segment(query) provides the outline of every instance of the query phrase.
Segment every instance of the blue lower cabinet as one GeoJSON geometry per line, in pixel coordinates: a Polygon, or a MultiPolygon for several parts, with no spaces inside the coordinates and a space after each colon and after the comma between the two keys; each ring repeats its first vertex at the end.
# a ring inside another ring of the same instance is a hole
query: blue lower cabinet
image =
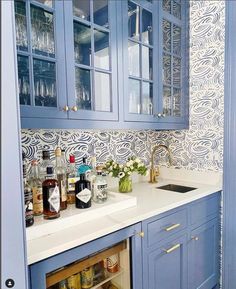
{"type": "Polygon", "coordinates": [[[186,289],[186,274],[187,258],[186,251],[187,235],[183,235],[174,239],[164,242],[159,247],[154,250],[150,251],[146,254],[144,254],[143,270],[144,274],[143,279],[143,288],[154,289],[186,289]]]}
{"type": "Polygon", "coordinates": [[[188,289],[210,289],[214,287],[218,282],[219,276],[219,222],[217,218],[210,221],[191,231],[190,242],[189,240],[188,247],[188,289]]]}
{"type": "MultiPolygon", "coordinates": [[[[72,282],[71,279],[80,277],[82,283],[82,274],[80,274],[84,269],[91,268],[84,273],[86,275],[87,283],[92,277],[94,289],[107,282],[105,280],[111,280],[113,284],[122,289],[130,288],[135,289],[142,289],[142,270],[141,261],[142,257],[141,252],[141,238],[140,236],[141,224],[136,224],[87,243],[54,256],[36,263],[30,266],[30,271],[31,289],[51,289],[58,288],[59,282],[72,282]],[[120,266],[118,271],[114,273],[110,273],[105,268],[104,275],[98,275],[103,272],[101,263],[105,259],[118,253],[120,266]],[[93,277],[97,275],[97,279],[93,277]]],[[[90,288],[88,283],[86,288],[90,288]]]]}

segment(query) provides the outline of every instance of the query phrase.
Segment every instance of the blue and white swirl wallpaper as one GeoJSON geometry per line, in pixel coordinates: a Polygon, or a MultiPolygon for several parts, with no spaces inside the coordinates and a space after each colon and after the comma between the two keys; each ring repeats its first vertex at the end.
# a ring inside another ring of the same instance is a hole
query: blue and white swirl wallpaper
{"type": "MultiPolygon", "coordinates": [[[[22,145],[28,159],[36,158],[40,159],[42,149],[47,148],[53,151],[57,145],[66,148],[66,153],[67,157],[73,152],[76,156],[76,162],[80,163],[84,155],[92,155],[96,154],[98,162],[103,162],[109,158],[113,158],[121,162],[134,154],[138,156],[147,163],[149,163],[151,147],[156,144],[161,143],[169,145],[173,156],[173,166],[181,168],[185,168],[193,170],[202,170],[222,171],[223,163],[223,115],[224,79],[224,22],[225,12],[224,1],[214,1],[196,0],[190,2],[190,126],[189,130],[169,131],[138,131],[130,130],[104,131],[82,130],[22,130],[22,145]]],[[[165,163],[166,161],[164,152],[160,157],[160,162],[165,163]]]]}

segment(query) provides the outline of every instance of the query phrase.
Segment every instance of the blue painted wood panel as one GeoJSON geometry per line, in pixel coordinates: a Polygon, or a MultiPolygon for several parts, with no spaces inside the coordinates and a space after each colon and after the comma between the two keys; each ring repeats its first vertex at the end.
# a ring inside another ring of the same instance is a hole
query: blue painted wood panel
{"type": "Polygon", "coordinates": [[[235,96],[236,92],[236,36],[235,32],[236,22],[236,1],[225,1],[226,9],[226,16],[225,55],[225,73],[224,114],[224,163],[223,186],[223,212],[224,216],[223,221],[223,289],[230,289],[235,288],[236,280],[236,252],[235,248],[236,240],[236,225],[235,221],[236,187],[235,169],[236,167],[236,154],[235,150],[236,144],[236,136],[235,132],[236,124],[236,100],[235,96]]]}
{"type": "Polygon", "coordinates": [[[22,171],[21,152],[19,103],[17,95],[16,53],[15,43],[14,16],[14,5],[13,1],[1,1],[1,35],[4,40],[1,45],[2,60],[1,65],[2,74],[1,101],[1,287],[3,289],[7,289],[5,282],[9,278],[14,280],[15,284],[13,288],[20,289],[28,289],[28,276],[26,255],[25,232],[24,201],[22,183],[22,171]]]}
{"type": "Polygon", "coordinates": [[[217,217],[211,221],[201,226],[196,229],[191,231],[190,239],[188,245],[188,289],[210,289],[214,287],[219,281],[219,222],[217,217]]]}

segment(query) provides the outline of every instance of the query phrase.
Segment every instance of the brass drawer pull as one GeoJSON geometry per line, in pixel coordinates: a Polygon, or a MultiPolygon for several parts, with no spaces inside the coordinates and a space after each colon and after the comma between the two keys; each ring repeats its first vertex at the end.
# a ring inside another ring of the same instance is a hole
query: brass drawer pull
{"type": "Polygon", "coordinates": [[[168,254],[172,252],[180,247],[180,244],[177,244],[168,249],[163,249],[165,252],[166,253],[168,254]]]}
{"type": "Polygon", "coordinates": [[[172,230],[180,226],[180,223],[176,224],[175,224],[165,228],[164,230],[167,231],[167,232],[172,230]]]}
{"type": "Polygon", "coordinates": [[[139,235],[142,239],[144,236],[144,232],[142,230],[140,233],[139,231],[139,235]]]}

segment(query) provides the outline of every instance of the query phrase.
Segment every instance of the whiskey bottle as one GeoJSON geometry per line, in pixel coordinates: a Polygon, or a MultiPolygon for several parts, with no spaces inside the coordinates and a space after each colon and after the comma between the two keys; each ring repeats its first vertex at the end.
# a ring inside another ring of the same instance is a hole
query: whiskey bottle
{"type": "Polygon", "coordinates": [[[91,200],[92,196],[91,187],[90,181],[86,180],[85,174],[81,174],[80,176],[80,180],[76,182],[75,186],[76,208],[80,208],[82,209],[91,207],[91,200]]]}
{"type": "Polygon", "coordinates": [[[44,181],[47,174],[46,169],[47,171],[47,167],[52,166],[52,163],[50,159],[50,152],[46,150],[43,150],[42,153],[42,163],[39,169],[40,176],[39,176],[43,183],[43,181],[44,181]]]}
{"type": "Polygon", "coordinates": [[[60,217],[60,194],[59,189],[58,182],[55,178],[54,172],[53,171],[53,167],[47,167],[47,173],[46,178],[42,184],[43,196],[43,214],[45,219],[54,219],[60,217]]]}
{"type": "Polygon", "coordinates": [[[55,172],[57,177],[57,178],[59,186],[60,196],[60,208],[61,210],[65,210],[67,207],[67,199],[66,180],[66,170],[62,163],[61,150],[59,147],[55,150],[56,162],[55,172]]]}
{"type": "Polygon", "coordinates": [[[23,178],[24,194],[25,212],[25,219],[26,227],[32,226],[34,224],[33,207],[33,198],[30,186],[27,180],[27,170],[25,160],[25,155],[23,152],[22,156],[23,162],[23,178]]]}
{"type": "Polygon", "coordinates": [[[77,177],[77,173],[75,163],[75,159],[74,155],[70,155],[70,163],[67,176],[67,200],[68,204],[75,204],[75,184],[79,179],[79,177],[77,177]]]}
{"type": "Polygon", "coordinates": [[[43,206],[42,187],[42,183],[39,177],[39,173],[37,160],[33,160],[31,163],[31,172],[29,182],[31,189],[31,190],[33,197],[33,207],[34,215],[37,216],[42,215],[43,211],[43,206]]]}

